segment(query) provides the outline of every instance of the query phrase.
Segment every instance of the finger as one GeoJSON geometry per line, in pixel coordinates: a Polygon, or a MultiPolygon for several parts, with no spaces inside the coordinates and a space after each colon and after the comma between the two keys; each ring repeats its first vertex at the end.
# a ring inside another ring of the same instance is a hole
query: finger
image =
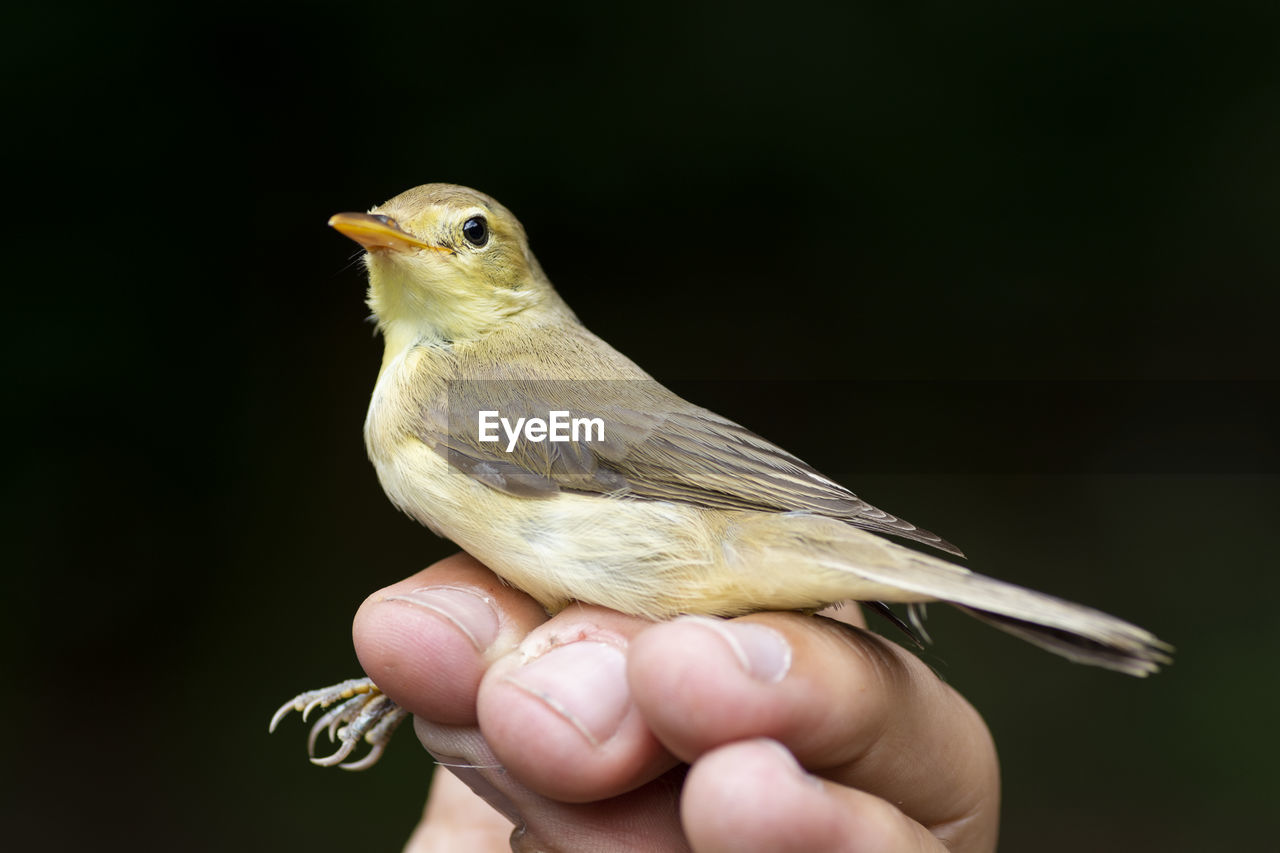
{"type": "Polygon", "coordinates": [[[516,652],[496,662],[484,678],[477,700],[480,728],[502,764],[523,783],[540,794],[570,803],[610,798],[651,781],[678,763],[656,740],[632,702],[626,674],[626,658],[632,637],[652,627],[652,622],[595,606],[573,605],[530,633],[516,652]]]}
{"type": "MultiPolygon", "coordinates": [[[[582,804],[559,802],[532,791],[503,767],[476,727],[447,727],[415,717],[415,730],[422,742],[437,760],[503,817],[510,837],[510,849],[546,851],[679,851],[687,849],[678,817],[678,797],[684,773],[683,765],[619,797],[582,804]]],[[[486,850],[460,842],[440,848],[454,850],[486,850]]],[[[449,831],[436,835],[450,841],[449,831]]]]}
{"type": "Polygon", "coordinates": [[[475,695],[487,665],[515,647],[528,631],[546,619],[545,611],[528,596],[508,586],[469,555],[461,553],[445,559],[403,581],[374,593],[363,603],[354,620],[353,637],[360,663],[369,677],[392,699],[413,714],[456,725],[475,723],[475,695]]]}
{"type": "Polygon", "coordinates": [[[659,739],[677,756],[691,763],[713,749],[737,741],[763,737],[781,741],[806,768],[828,779],[884,798],[939,835],[977,843],[994,836],[998,811],[998,770],[990,735],[976,712],[917,658],[889,641],[859,629],[797,614],[764,613],[727,621],[686,617],[648,630],[633,640],[628,669],[635,702],[659,739]]]}
{"type": "Polygon", "coordinates": [[[688,776],[681,805],[682,822],[693,849],[702,853],[714,851],[769,851],[807,853],[878,850],[911,851],[943,851],[947,849],[936,837],[881,798],[808,775],[776,740],[743,741],[710,751],[695,763],[688,776]]]}

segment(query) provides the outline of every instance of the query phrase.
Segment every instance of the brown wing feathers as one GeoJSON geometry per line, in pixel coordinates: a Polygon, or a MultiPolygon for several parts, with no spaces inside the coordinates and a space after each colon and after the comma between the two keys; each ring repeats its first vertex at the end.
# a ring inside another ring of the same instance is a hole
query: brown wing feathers
{"type": "Polygon", "coordinates": [[[635,499],[668,500],[721,509],[811,513],[840,519],[855,526],[920,542],[957,554],[962,553],[941,538],[874,507],[792,455],[737,424],[683,400],[650,379],[625,380],[501,382],[503,400],[493,399],[499,384],[474,380],[451,382],[448,397],[449,412],[424,412],[420,437],[463,472],[493,488],[521,496],[548,496],[560,491],[606,494],[635,499]],[[496,442],[480,442],[476,426],[479,410],[496,409],[513,422],[519,417],[547,417],[550,411],[568,411],[577,416],[602,417],[605,440],[596,442],[521,441],[508,453],[506,435],[496,442]]]}

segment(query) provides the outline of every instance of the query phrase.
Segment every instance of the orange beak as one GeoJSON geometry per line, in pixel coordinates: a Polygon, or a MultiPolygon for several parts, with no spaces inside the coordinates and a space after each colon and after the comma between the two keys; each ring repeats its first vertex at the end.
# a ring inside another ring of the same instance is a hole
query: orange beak
{"type": "Polygon", "coordinates": [[[337,213],[329,219],[328,224],[347,237],[362,245],[366,250],[389,249],[400,251],[408,251],[414,249],[427,249],[449,253],[453,250],[424,242],[406,232],[391,218],[381,215],[351,212],[337,213]]]}

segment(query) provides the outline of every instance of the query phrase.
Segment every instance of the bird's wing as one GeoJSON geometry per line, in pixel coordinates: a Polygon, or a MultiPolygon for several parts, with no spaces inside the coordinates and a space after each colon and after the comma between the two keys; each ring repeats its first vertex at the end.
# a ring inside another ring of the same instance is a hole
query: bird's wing
{"type": "Polygon", "coordinates": [[[593,493],[623,498],[677,501],[711,508],[811,513],[836,518],[865,529],[918,541],[959,555],[960,551],[939,537],[875,507],[789,453],[732,421],[683,400],[652,379],[522,380],[505,377],[500,380],[456,380],[449,383],[447,401],[423,410],[419,438],[447,457],[453,467],[496,489],[520,496],[543,497],[559,492],[593,493]],[[571,426],[562,430],[571,441],[531,440],[523,434],[512,444],[519,418],[549,419],[552,412],[563,412],[562,422],[598,418],[600,429],[580,430],[574,441],[571,426]],[[480,417],[485,411],[493,428],[483,431],[494,440],[481,440],[480,417]]]}

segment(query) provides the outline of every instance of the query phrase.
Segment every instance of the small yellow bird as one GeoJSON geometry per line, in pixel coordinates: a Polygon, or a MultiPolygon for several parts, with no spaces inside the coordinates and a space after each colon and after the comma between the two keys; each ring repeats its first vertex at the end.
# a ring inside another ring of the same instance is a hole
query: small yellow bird
{"type": "MultiPolygon", "coordinates": [[[[917,603],[941,600],[1067,658],[1142,677],[1156,671],[1172,650],[1151,633],[1101,612],[993,579],[885,539],[884,533],[960,553],[940,538],[876,508],[790,454],[735,423],[677,397],[581,324],[543,274],[518,220],[493,198],[465,187],[432,183],[405,192],[367,213],[337,213],[328,224],[367,249],[370,305],[386,345],[364,428],[366,445],[384,490],[397,507],[460,546],[554,614],[574,599],[657,620],[685,613],[730,616],[761,610],[815,610],[840,601],[917,603]]],[[[376,762],[395,726],[406,716],[366,678],[302,694],[280,708],[271,729],[290,711],[330,707],[312,728],[309,750],[323,729],[342,742],[336,753],[316,763],[339,764],[363,738],[373,746],[367,758],[341,765],[356,770],[376,762]]]]}

